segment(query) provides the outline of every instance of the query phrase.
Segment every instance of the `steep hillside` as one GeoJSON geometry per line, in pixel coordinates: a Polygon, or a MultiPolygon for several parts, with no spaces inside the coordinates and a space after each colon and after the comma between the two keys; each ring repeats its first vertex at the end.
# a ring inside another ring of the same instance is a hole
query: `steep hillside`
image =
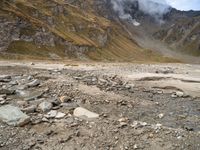
{"type": "Polygon", "coordinates": [[[122,61],[167,61],[171,59],[163,57],[159,54],[153,53],[149,50],[139,47],[136,42],[132,39],[128,35],[119,24],[114,21],[109,20],[98,14],[97,10],[103,8],[104,2],[96,0],[78,0],[76,1],[66,0],[4,0],[0,2],[0,29],[2,34],[0,36],[1,40],[0,44],[1,58],[16,58],[23,59],[21,58],[48,59],[61,59],[70,58],[85,60],[84,59],[122,61]]]}
{"type": "Polygon", "coordinates": [[[155,32],[154,37],[161,40],[169,45],[172,49],[181,51],[191,55],[196,55],[200,56],[200,12],[191,11],[187,12],[183,12],[173,9],[167,14],[166,15],[166,20],[168,23],[162,26],[162,27],[159,31],[155,32]]]}
{"type": "MultiPolygon", "coordinates": [[[[130,15],[132,19],[137,20],[140,24],[141,25],[133,30],[132,31],[132,26],[129,30],[133,33],[138,32],[137,30],[142,30],[143,35],[139,35],[142,36],[149,36],[149,39],[152,38],[157,40],[165,45],[170,49],[177,52],[185,53],[191,55],[199,56],[200,54],[200,11],[180,11],[170,7],[164,6],[163,4],[157,3],[154,2],[150,0],[148,1],[148,5],[151,5],[152,7],[153,8],[162,10],[162,14],[160,14],[161,12],[160,11],[152,10],[148,10],[142,11],[140,7],[139,2],[138,0],[133,0],[135,1],[124,1],[123,6],[123,10],[124,8],[125,15],[130,15]]],[[[130,22],[130,19],[127,19],[126,22],[130,22]]],[[[141,42],[144,39],[140,39],[141,42]]]]}

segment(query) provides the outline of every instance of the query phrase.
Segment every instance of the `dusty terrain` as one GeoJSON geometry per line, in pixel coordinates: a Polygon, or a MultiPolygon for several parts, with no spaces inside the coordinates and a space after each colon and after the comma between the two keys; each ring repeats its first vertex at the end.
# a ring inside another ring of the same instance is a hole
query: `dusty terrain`
{"type": "Polygon", "coordinates": [[[56,63],[24,62],[12,62],[0,61],[0,97],[1,107],[8,105],[15,106],[30,117],[30,120],[22,125],[13,126],[7,124],[5,120],[0,122],[0,150],[6,150],[39,149],[46,150],[71,150],[76,149],[121,150],[143,149],[148,150],[200,150],[200,65],[174,64],[152,64],[148,65],[144,64],[112,63],[77,63],[68,62],[61,64],[56,63]],[[89,116],[87,111],[83,116],[78,116],[75,111],[79,106],[92,112],[93,117],[89,116]],[[50,104],[51,107],[46,106],[45,110],[40,107],[43,102],[50,104]]]}

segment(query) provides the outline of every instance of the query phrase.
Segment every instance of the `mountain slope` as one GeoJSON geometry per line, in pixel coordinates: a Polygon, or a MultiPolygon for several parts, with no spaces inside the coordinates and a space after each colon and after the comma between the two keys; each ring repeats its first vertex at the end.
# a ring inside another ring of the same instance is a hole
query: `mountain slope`
{"type": "MultiPolygon", "coordinates": [[[[140,27],[136,27],[133,31],[132,28],[127,27],[132,33],[139,32],[136,30],[141,30],[146,33],[139,36],[149,36],[149,38],[152,38],[160,43],[163,43],[163,46],[167,46],[170,50],[184,54],[196,56],[200,56],[200,11],[180,11],[165,5],[148,0],[144,7],[140,6],[140,2],[138,0],[130,1],[128,0],[123,2],[123,8],[126,15],[130,15],[132,19],[136,20],[140,23],[140,27]],[[148,8],[151,10],[146,10],[148,8]]],[[[124,22],[131,22],[128,20],[121,20],[124,22]]],[[[141,38],[139,42],[143,42],[141,38]]]]}
{"type": "Polygon", "coordinates": [[[181,51],[186,53],[190,55],[196,55],[200,56],[200,12],[191,11],[187,12],[183,12],[175,10],[173,10],[167,14],[166,15],[166,19],[168,23],[169,24],[164,25],[161,29],[154,34],[154,37],[161,40],[169,45],[172,49],[181,51]]]}
{"type": "MultiPolygon", "coordinates": [[[[63,0],[4,0],[0,2],[1,7],[0,10],[0,29],[2,34],[0,36],[1,40],[0,45],[1,57],[6,58],[21,58],[48,59],[60,59],[71,58],[84,60],[87,59],[99,60],[126,61],[170,61],[170,59],[164,57],[157,53],[153,53],[147,49],[141,48],[117,22],[106,18],[99,14],[98,9],[104,8],[105,4],[103,1],[93,0],[79,0],[75,1],[63,0]]],[[[110,10],[105,10],[109,13],[110,10]]]]}

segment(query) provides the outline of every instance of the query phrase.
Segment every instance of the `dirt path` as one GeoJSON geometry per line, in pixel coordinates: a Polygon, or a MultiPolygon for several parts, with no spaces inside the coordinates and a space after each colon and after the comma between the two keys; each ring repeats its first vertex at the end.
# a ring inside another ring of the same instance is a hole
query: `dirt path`
{"type": "Polygon", "coordinates": [[[64,63],[24,62],[12,62],[0,61],[0,93],[5,89],[16,91],[12,94],[7,94],[0,100],[1,104],[0,108],[6,105],[11,105],[19,108],[30,117],[29,123],[22,127],[15,127],[7,125],[5,121],[0,122],[0,149],[4,150],[13,149],[19,150],[24,149],[65,150],[80,149],[121,150],[134,149],[155,150],[200,149],[199,141],[200,137],[200,67],[199,65],[173,64],[151,64],[151,65],[120,63],[86,63],[68,62],[64,63]],[[83,117],[77,117],[74,112],[79,106],[99,115],[95,118],[83,117]],[[39,105],[44,102],[51,103],[52,107],[47,112],[43,112],[39,105]],[[64,114],[64,116],[54,116],[55,111],[64,114]]]}

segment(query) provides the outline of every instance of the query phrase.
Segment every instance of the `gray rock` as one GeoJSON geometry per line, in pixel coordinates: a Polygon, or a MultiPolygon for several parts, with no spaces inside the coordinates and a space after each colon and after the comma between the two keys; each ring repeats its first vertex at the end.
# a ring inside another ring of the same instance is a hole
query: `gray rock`
{"type": "Polygon", "coordinates": [[[15,90],[6,89],[4,88],[0,88],[0,94],[2,94],[11,95],[15,93],[15,90]]]}
{"type": "Polygon", "coordinates": [[[0,75],[0,82],[10,82],[11,80],[11,76],[7,75],[0,75]]]}
{"type": "Polygon", "coordinates": [[[34,78],[32,76],[28,76],[27,78],[28,80],[32,80],[34,78]]]}
{"type": "Polygon", "coordinates": [[[74,102],[70,103],[61,103],[60,107],[61,106],[64,107],[66,109],[71,110],[69,109],[74,109],[80,106],[76,103],[74,102]]]}
{"type": "Polygon", "coordinates": [[[36,105],[32,105],[32,106],[27,107],[21,110],[24,112],[29,113],[34,113],[36,111],[37,107],[36,105]]]}
{"type": "Polygon", "coordinates": [[[18,82],[16,81],[11,81],[10,80],[9,85],[15,86],[13,85],[18,85],[18,82]]]}
{"type": "Polygon", "coordinates": [[[65,117],[67,115],[65,113],[59,112],[58,112],[55,117],[57,119],[61,119],[65,117]]]}
{"type": "Polygon", "coordinates": [[[28,86],[26,85],[20,85],[15,88],[18,90],[24,90],[28,88],[28,86]]]}
{"type": "Polygon", "coordinates": [[[10,105],[7,105],[0,107],[0,120],[1,120],[9,125],[14,126],[22,126],[26,124],[30,121],[30,117],[25,114],[17,107],[15,107],[10,105]]]}
{"type": "Polygon", "coordinates": [[[24,100],[28,101],[35,100],[39,98],[41,98],[41,96],[45,93],[42,91],[32,91],[34,92],[29,92],[24,95],[22,96],[24,96],[24,100]]]}
{"type": "Polygon", "coordinates": [[[36,79],[34,80],[26,85],[28,85],[28,87],[35,87],[39,85],[40,85],[40,81],[36,79]]]}
{"type": "Polygon", "coordinates": [[[100,117],[99,116],[99,114],[92,112],[84,108],[80,107],[79,107],[75,109],[73,113],[73,115],[80,118],[93,119],[100,117]]]}
{"type": "Polygon", "coordinates": [[[48,102],[43,102],[39,104],[38,109],[44,112],[47,112],[51,110],[53,106],[52,103],[48,102]]]}
{"type": "Polygon", "coordinates": [[[44,116],[47,118],[55,118],[58,112],[55,110],[51,110],[51,111],[47,113],[48,114],[44,116]]]}

